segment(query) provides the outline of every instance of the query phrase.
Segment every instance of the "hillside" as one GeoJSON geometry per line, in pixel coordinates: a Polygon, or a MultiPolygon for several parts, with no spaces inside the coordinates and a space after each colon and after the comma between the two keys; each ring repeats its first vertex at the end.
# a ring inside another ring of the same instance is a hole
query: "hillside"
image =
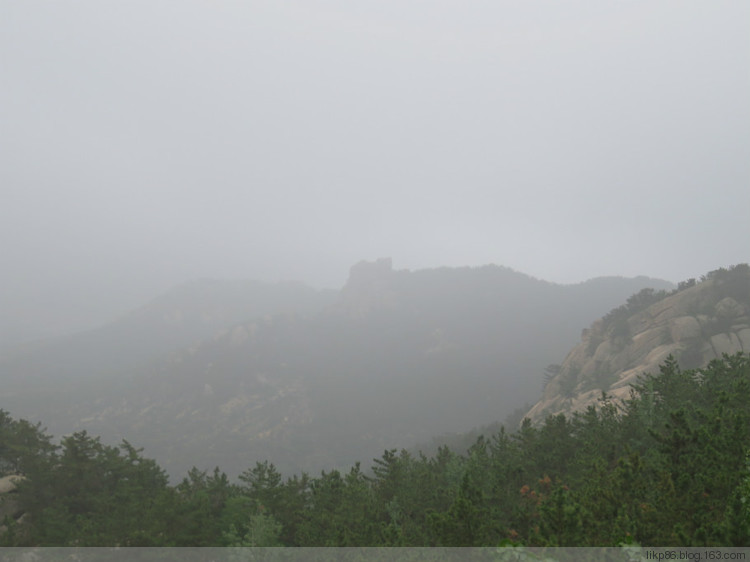
{"type": "Polygon", "coordinates": [[[203,279],[182,284],[139,308],[98,328],[74,334],[15,347],[0,355],[0,368],[4,383],[31,385],[46,384],[53,382],[71,382],[78,379],[99,380],[118,377],[142,368],[150,362],[161,358],[166,353],[214,336],[228,326],[263,316],[285,313],[314,314],[334,301],[336,292],[315,290],[300,283],[292,282],[271,284],[252,281],[234,281],[203,279]]]}
{"type": "MultiPolygon", "coordinates": [[[[191,470],[179,483],[170,486],[163,469],[128,442],[114,448],[83,432],[64,437],[58,449],[36,423],[14,419],[0,408],[0,514],[5,515],[0,528],[0,547],[77,546],[117,546],[124,559],[143,558],[127,547],[149,546],[442,547],[488,547],[486,560],[498,560],[499,546],[623,546],[621,560],[646,559],[638,547],[678,547],[721,547],[750,545],[750,356],[739,354],[718,360],[701,370],[681,370],[673,359],[661,364],[658,375],[645,377],[622,408],[612,403],[571,416],[551,416],[538,426],[525,422],[516,432],[502,429],[476,437],[463,454],[444,446],[430,455],[389,449],[369,464],[365,459],[344,472],[335,469],[283,478],[272,462],[255,462],[233,483],[219,467],[212,471],[191,470]]],[[[303,552],[305,559],[336,560],[340,553],[320,548],[315,553],[303,552]]],[[[518,558],[518,550],[500,552],[500,558],[518,558]]],[[[33,552],[14,552],[19,560],[33,559],[33,552]]],[[[590,559],[602,559],[604,552],[592,549],[590,559]]],[[[437,553],[437,559],[458,559],[454,555],[437,553]]],[[[433,548],[426,559],[436,559],[433,548]]]]}
{"type": "MultiPolygon", "coordinates": [[[[8,409],[15,415],[38,420],[62,433],[85,429],[112,444],[124,439],[141,445],[173,475],[183,475],[194,463],[207,470],[219,465],[233,475],[262,459],[272,460],[283,472],[315,471],[378,456],[385,448],[415,445],[441,433],[461,431],[500,420],[539,394],[544,367],[571,348],[584,326],[643,287],[672,288],[667,282],[643,278],[606,278],[568,286],[552,284],[499,266],[411,271],[393,270],[389,259],[354,265],[347,283],[329,306],[307,313],[291,311],[228,324],[223,331],[183,348],[163,347],[160,359],[134,365],[112,377],[111,365],[122,365],[91,346],[75,349],[75,355],[91,352],[107,375],[75,383],[72,374],[15,393],[8,409]]],[[[143,334],[158,333],[164,319],[153,315],[153,324],[142,327],[143,334]]]]}
{"type": "Polygon", "coordinates": [[[612,311],[583,332],[580,343],[572,349],[561,365],[553,365],[547,370],[550,376],[542,397],[526,415],[537,424],[550,415],[580,411],[597,403],[603,391],[619,400],[628,398],[631,386],[642,374],[655,373],[668,356],[673,355],[683,368],[698,368],[723,355],[750,351],[750,269],[745,263],[731,268],[712,271],[696,283],[694,279],[681,283],[677,290],[670,292],[643,291],[632,296],[626,304],[612,311]]]}

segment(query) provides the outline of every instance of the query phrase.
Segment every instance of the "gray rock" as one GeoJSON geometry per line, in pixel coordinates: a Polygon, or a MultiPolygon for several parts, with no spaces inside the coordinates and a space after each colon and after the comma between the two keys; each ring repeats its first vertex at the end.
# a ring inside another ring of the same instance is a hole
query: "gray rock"
{"type": "Polygon", "coordinates": [[[730,297],[725,297],[716,304],[715,311],[716,316],[720,318],[736,318],[745,315],[746,313],[745,307],[739,303],[734,299],[730,297]]]}
{"type": "Polygon", "coordinates": [[[714,335],[710,339],[710,343],[714,351],[716,358],[720,358],[724,354],[732,355],[742,351],[742,344],[736,334],[732,333],[722,333],[714,335]]]}
{"type": "Polygon", "coordinates": [[[697,338],[701,336],[701,327],[696,317],[690,316],[681,316],[683,317],[674,318],[670,323],[670,332],[673,342],[679,343],[683,341],[697,338]]]}
{"type": "Polygon", "coordinates": [[[750,328],[746,328],[739,330],[736,334],[740,342],[743,352],[750,352],[750,328]]]}
{"type": "Polygon", "coordinates": [[[15,490],[18,483],[24,479],[24,477],[19,475],[8,475],[0,478],[0,494],[4,494],[9,493],[15,490]]]}

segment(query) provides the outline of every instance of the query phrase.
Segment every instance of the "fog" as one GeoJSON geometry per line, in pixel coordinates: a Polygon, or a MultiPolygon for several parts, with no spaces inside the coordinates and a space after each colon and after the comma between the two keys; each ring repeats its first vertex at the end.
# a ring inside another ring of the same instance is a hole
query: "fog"
{"type": "Polygon", "coordinates": [[[354,262],[388,255],[399,270],[497,263],[552,282],[571,283],[602,275],[647,275],[677,281],[750,259],[750,188],[750,4],[743,2],[518,2],[396,1],[86,2],[3,2],[0,7],[0,249],[3,281],[0,296],[0,331],[7,342],[86,327],[118,315],[178,283],[196,277],[301,280],[318,287],[340,288],[354,262]]]}

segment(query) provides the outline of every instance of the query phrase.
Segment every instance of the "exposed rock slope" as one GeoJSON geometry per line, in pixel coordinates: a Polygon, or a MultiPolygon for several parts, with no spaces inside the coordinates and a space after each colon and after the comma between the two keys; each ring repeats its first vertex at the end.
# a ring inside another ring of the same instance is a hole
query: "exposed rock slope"
{"type": "Polygon", "coordinates": [[[710,273],[697,284],[692,280],[681,284],[677,290],[670,293],[645,290],[630,298],[627,304],[612,311],[583,332],[581,342],[570,352],[561,365],[548,368],[550,378],[546,384],[543,397],[526,415],[534,422],[538,422],[550,415],[580,411],[597,403],[603,391],[617,399],[627,399],[631,386],[642,374],[658,372],[659,365],[670,355],[674,356],[683,368],[701,367],[726,353],[750,352],[750,268],[743,264],[729,269],[721,269],[710,273]]]}

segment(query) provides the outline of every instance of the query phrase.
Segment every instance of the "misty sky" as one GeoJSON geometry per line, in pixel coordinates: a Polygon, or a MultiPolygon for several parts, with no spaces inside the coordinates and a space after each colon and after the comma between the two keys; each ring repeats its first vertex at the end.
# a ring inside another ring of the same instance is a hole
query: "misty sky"
{"type": "Polygon", "coordinates": [[[532,2],[411,0],[314,1],[0,1],[0,255],[3,283],[0,312],[8,322],[34,323],[33,308],[104,315],[138,303],[184,280],[200,277],[304,280],[315,286],[340,287],[354,262],[390,255],[396,269],[497,263],[550,281],[575,282],[599,275],[649,275],[677,281],[750,259],[750,5],[747,1],[601,1],[532,2]]]}

